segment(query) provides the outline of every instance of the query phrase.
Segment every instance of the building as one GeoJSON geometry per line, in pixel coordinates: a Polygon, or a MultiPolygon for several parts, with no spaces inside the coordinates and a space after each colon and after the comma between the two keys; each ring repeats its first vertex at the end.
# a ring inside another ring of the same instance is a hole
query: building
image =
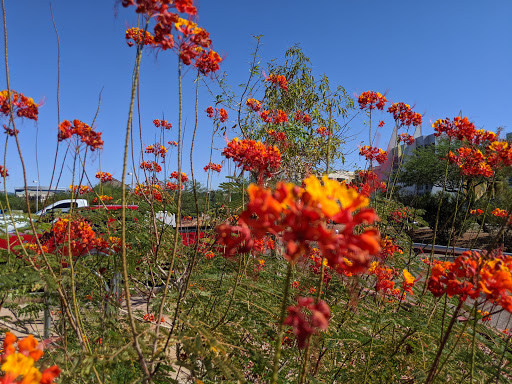
{"type": "Polygon", "coordinates": [[[335,180],[339,182],[346,181],[344,182],[349,183],[353,181],[355,177],[355,173],[353,172],[340,170],[333,173],[328,174],[328,178],[331,179],[335,180]]]}
{"type": "Polygon", "coordinates": [[[25,197],[27,192],[29,199],[33,200],[38,199],[42,201],[48,196],[54,195],[58,193],[63,193],[68,190],[65,188],[54,188],[50,189],[50,187],[45,186],[41,186],[36,185],[36,186],[19,187],[15,187],[14,190],[15,195],[19,197],[25,197]]]}

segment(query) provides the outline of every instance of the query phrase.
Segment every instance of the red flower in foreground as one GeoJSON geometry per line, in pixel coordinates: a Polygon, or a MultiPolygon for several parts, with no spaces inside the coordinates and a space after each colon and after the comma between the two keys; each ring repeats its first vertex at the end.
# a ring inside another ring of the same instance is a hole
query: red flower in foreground
{"type": "Polygon", "coordinates": [[[61,371],[58,366],[54,365],[41,372],[38,368],[34,366],[34,363],[40,360],[44,353],[42,347],[36,339],[31,335],[19,340],[14,334],[7,332],[3,344],[3,353],[0,357],[2,375],[0,378],[0,383],[5,384],[23,383],[30,384],[52,384],[54,379],[60,375],[61,371]],[[18,353],[15,345],[17,340],[18,353]]]}
{"type": "Polygon", "coordinates": [[[214,108],[211,106],[206,109],[207,116],[210,118],[213,118],[214,114],[214,108]]]}
{"type": "Polygon", "coordinates": [[[134,43],[137,45],[154,45],[154,38],[150,33],[139,28],[130,28],[126,30],[126,36],[127,44],[131,47],[134,43]]]}
{"type": "Polygon", "coordinates": [[[254,112],[258,112],[261,108],[261,102],[253,98],[250,98],[246,100],[246,105],[250,107],[254,112]]]}
{"type": "Polygon", "coordinates": [[[104,143],[101,137],[102,133],[96,132],[87,124],[75,119],[72,124],[70,121],[66,120],[60,123],[59,127],[58,140],[61,141],[71,138],[74,135],[81,140],[82,143],[84,143],[93,151],[96,149],[101,149],[104,143]]]}
{"type": "Polygon", "coordinates": [[[23,117],[37,121],[38,119],[38,104],[35,103],[32,98],[27,97],[22,94],[12,90],[11,89],[9,98],[9,93],[6,89],[0,92],[0,112],[7,117],[10,113],[10,109],[12,105],[14,116],[23,117]]]}
{"type": "Polygon", "coordinates": [[[366,159],[371,161],[375,160],[380,164],[382,164],[387,161],[387,153],[383,150],[375,147],[367,146],[366,145],[360,148],[360,156],[364,156],[366,159]]]}
{"type": "Polygon", "coordinates": [[[218,53],[212,50],[209,50],[208,53],[204,50],[200,57],[196,60],[195,65],[202,74],[205,75],[211,72],[215,72],[215,71],[219,70],[219,64],[222,60],[218,53]]]}
{"type": "Polygon", "coordinates": [[[248,187],[249,201],[246,211],[241,214],[236,228],[226,224],[217,228],[219,244],[225,245],[225,254],[230,255],[246,252],[251,249],[254,239],[261,239],[269,233],[278,236],[285,245],[285,258],[294,263],[301,257],[310,253],[312,247],[318,247],[323,258],[327,259],[327,265],[339,272],[347,271],[355,273],[364,272],[368,267],[371,255],[376,255],[380,250],[379,236],[377,230],[366,228],[354,231],[356,227],[367,224],[372,224],[378,217],[372,209],[366,209],[369,200],[345,185],[324,177],[323,184],[316,177],[312,176],[304,180],[305,189],[289,184],[279,183],[274,191],[253,184],[248,187]],[[327,221],[332,221],[336,224],[343,224],[343,228],[338,234],[326,226],[327,221]]]}
{"type": "Polygon", "coordinates": [[[233,161],[240,167],[248,171],[253,171],[261,177],[269,177],[280,167],[281,157],[279,149],[275,146],[268,146],[261,142],[252,140],[240,140],[236,138],[227,144],[227,146],[222,153],[227,158],[233,158],[233,161]]]}
{"type": "Polygon", "coordinates": [[[268,82],[270,82],[274,84],[275,85],[277,85],[282,89],[286,91],[288,90],[288,84],[287,80],[284,76],[280,75],[275,76],[277,75],[270,74],[266,80],[268,82]]]}
{"type": "Polygon", "coordinates": [[[330,308],[324,301],[320,300],[316,303],[315,303],[313,298],[305,298],[299,297],[297,300],[297,305],[288,307],[288,315],[283,324],[292,326],[298,342],[298,348],[302,349],[306,347],[310,336],[315,333],[322,330],[326,330],[328,327],[330,316],[330,308]]]}
{"type": "Polygon", "coordinates": [[[392,114],[395,120],[405,126],[411,126],[409,125],[417,126],[422,123],[422,118],[421,114],[413,112],[409,105],[402,102],[395,103],[390,107],[388,108],[388,112],[392,114]]]}
{"type": "Polygon", "coordinates": [[[228,116],[227,111],[222,108],[219,110],[219,114],[220,118],[219,117],[220,122],[226,122],[228,118],[228,116]]]}
{"type": "Polygon", "coordinates": [[[367,107],[371,110],[376,108],[382,111],[387,101],[385,97],[378,92],[369,91],[365,91],[359,96],[358,101],[361,110],[367,107]]]}
{"type": "Polygon", "coordinates": [[[409,134],[405,133],[401,133],[403,134],[400,134],[399,139],[400,142],[404,142],[405,144],[410,145],[414,144],[415,140],[413,136],[409,134]]]}
{"type": "Polygon", "coordinates": [[[170,130],[172,127],[172,125],[165,120],[161,120],[155,119],[154,121],[153,119],[153,123],[157,128],[161,127],[165,129],[170,130]]]}

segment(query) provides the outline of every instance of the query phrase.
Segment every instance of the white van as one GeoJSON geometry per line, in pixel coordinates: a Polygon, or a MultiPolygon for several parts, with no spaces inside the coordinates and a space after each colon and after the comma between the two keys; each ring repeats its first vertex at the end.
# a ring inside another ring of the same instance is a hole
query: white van
{"type": "Polygon", "coordinates": [[[56,210],[61,210],[62,213],[68,213],[71,207],[76,208],[88,207],[88,201],[84,199],[67,199],[65,200],[61,200],[56,202],[52,204],[35,213],[35,215],[42,216],[51,213],[56,210]]]}

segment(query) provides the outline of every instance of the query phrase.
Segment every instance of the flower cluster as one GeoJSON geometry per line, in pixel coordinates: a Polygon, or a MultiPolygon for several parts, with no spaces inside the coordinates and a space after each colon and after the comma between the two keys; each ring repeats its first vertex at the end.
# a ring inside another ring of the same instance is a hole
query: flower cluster
{"type": "Polygon", "coordinates": [[[259,112],[261,108],[261,102],[252,98],[248,98],[245,104],[255,112],[259,112]]]}
{"type": "Polygon", "coordinates": [[[328,131],[326,127],[325,126],[321,126],[315,130],[315,133],[319,134],[320,136],[325,137],[328,135],[328,131]]]}
{"type": "Polygon", "coordinates": [[[165,129],[170,130],[172,127],[171,123],[169,123],[165,120],[160,120],[157,119],[153,120],[153,125],[154,123],[155,127],[159,128],[161,127],[165,129]]]}
{"type": "Polygon", "coordinates": [[[211,170],[215,171],[219,173],[221,172],[222,166],[221,164],[218,164],[210,162],[209,161],[208,165],[203,168],[206,171],[211,170]]]}
{"type": "Polygon", "coordinates": [[[236,227],[226,224],[217,227],[218,243],[225,246],[224,252],[227,256],[251,251],[255,239],[261,239],[269,233],[279,236],[285,246],[284,257],[293,263],[303,256],[309,254],[313,247],[318,247],[323,258],[327,259],[327,264],[339,272],[345,270],[355,273],[364,272],[368,267],[371,255],[377,255],[380,249],[378,230],[369,228],[361,228],[361,224],[373,224],[377,218],[375,211],[366,207],[369,200],[347,186],[324,176],[323,183],[313,175],[304,180],[305,188],[300,188],[292,184],[279,183],[274,191],[253,184],[248,188],[249,200],[246,211],[241,214],[236,227]],[[338,234],[326,226],[327,220],[331,220],[336,224],[343,224],[344,228],[338,234]]]}
{"type": "Polygon", "coordinates": [[[271,129],[266,132],[268,137],[267,144],[273,143],[277,145],[281,148],[283,149],[287,149],[290,145],[286,133],[282,132],[278,132],[272,129],[271,129]]]}
{"type": "Polygon", "coordinates": [[[281,157],[280,150],[275,146],[270,146],[258,141],[244,139],[243,141],[235,138],[227,144],[227,146],[222,153],[227,159],[232,158],[237,165],[245,170],[255,172],[261,177],[271,177],[272,173],[280,167],[281,161],[281,157]]]}
{"type": "Polygon", "coordinates": [[[175,141],[170,141],[167,143],[171,146],[177,146],[177,142],[175,141]]]}
{"type": "Polygon", "coordinates": [[[148,162],[150,161],[144,161],[140,163],[140,168],[145,170],[148,171],[152,171],[157,173],[162,171],[162,167],[160,166],[158,162],[154,161],[148,162]]]}
{"type": "Polygon", "coordinates": [[[392,114],[395,120],[401,124],[399,125],[406,126],[412,126],[410,125],[417,126],[422,124],[422,118],[421,114],[413,112],[409,105],[402,102],[392,104],[388,109],[388,112],[392,114]]]}
{"type": "MultiPolygon", "coordinates": [[[[183,182],[187,182],[189,179],[187,175],[183,172],[181,174],[181,181],[183,182]]],[[[177,171],[173,171],[170,176],[172,178],[178,180],[178,173],[177,171]]]]}
{"type": "Polygon", "coordinates": [[[390,218],[397,223],[400,223],[406,220],[410,217],[410,209],[407,207],[403,207],[403,208],[395,210],[390,213],[390,218]]]}
{"type": "MultiPolygon", "coordinates": [[[[219,69],[218,64],[221,60],[220,56],[212,50],[206,51],[210,46],[212,42],[207,31],[198,27],[196,23],[182,18],[176,13],[170,12],[170,8],[174,8],[179,12],[193,16],[197,14],[197,9],[193,4],[193,0],[122,0],[123,7],[136,6],[136,13],[145,14],[148,19],[154,18],[156,21],[153,31],[153,36],[154,46],[164,50],[171,49],[175,49],[182,63],[186,65],[192,64],[192,60],[195,60],[195,65],[201,73],[205,74],[219,69]],[[176,31],[178,44],[177,45],[172,30],[176,31]]],[[[135,36],[139,39],[139,34],[135,36]]]]}
{"type": "Polygon", "coordinates": [[[383,95],[378,92],[370,91],[365,91],[359,96],[358,101],[361,110],[367,107],[370,111],[376,108],[382,111],[387,101],[387,99],[383,95]]]}
{"type": "Polygon", "coordinates": [[[145,149],[145,153],[150,154],[154,154],[156,158],[157,157],[160,156],[163,160],[168,152],[167,148],[162,145],[158,143],[156,143],[152,145],[148,145],[145,149]]]}
{"type": "Polygon", "coordinates": [[[449,137],[454,139],[461,140],[473,141],[476,131],[474,124],[470,122],[468,118],[455,117],[452,122],[449,118],[443,119],[439,119],[433,123],[433,127],[435,131],[435,136],[440,136],[441,134],[445,134],[449,137]]]}
{"type": "Polygon", "coordinates": [[[11,113],[11,105],[13,109],[12,111],[13,115],[20,117],[24,117],[33,120],[38,121],[38,104],[35,103],[32,98],[27,97],[22,94],[15,91],[11,90],[9,96],[9,91],[4,90],[0,92],[0,113],[7,116],[11,113]]]}
{"type": "Polygon", "coordinates": [[[495,208],[491,213],[493,216],[498,217],[506,217],[508,216],[508,212],[506,210],[498,208],[495,208]]]}
{"type": "Polygon", "coordinates": [[[112,196],[104,195],[100,195],[98,199],[98,197],[95,197],[92,201],[93,203],[104,202],[110,201],[114,199],[113,198],[112,196]]]}
{"type": "Polygon", "coordinates": [[[59,124],[58,140],[61,141],[71,138],[74,134],[78,138],[80,138],[81,142],[84,143],[93,151],[96,149],[101,149],[104,143],[101,137],[102,133],[96,132],[88,125],[84,123],[79,120],[75,119],[72,124],[69,120],[65,120],[59,124]]]}
{"type": "Polygon", "coordinates": [[[370,146],[365,146],[360,147],[360,156],[363,156],[368,160],[372,162],[375,160],[380,164],[386,163],[387,159],[387,155],[386,151],[382,150],[382,149],[370,146]]]}
{"type": "Polygon", "coordinates": [[[282,89],[286,91],[288,90],[288,83],[286,77],[282,75],[278,75],[270,74],[266,79],[267,82],[270,82],[278,86],[282,89]]]}
{"type": "Polygon", "coordinates": [[[107,172],[97,172],[95,176],[98,179],[100,179],[100,182],[103,183],[108,182],[113,180],[113,178],[111,174],[107,172]]]}
{"type": "Polygon", "coordinates": [[[40,241],[42,245],[46,246],[49,252],[54,253],[58,251],[63,255],[67,255],[69,250],[74,257],[78,257],[90,250],[94,248],[101,248],[103,245],[102,239],[96,238],[96,235],[89,223],[82,218],[78,217],[73,219],[69,217],[61,217],[54,224],[49,236],[43,236],[44,241],[40,241]]]}
{"type": "Polygon", "coordinates": [[[61,371],[58,366],[54,365],[46,369],[42,372],[34,365],[44,354],[42,347],[34,337],[30,335],[19,341],[14,334],[7,332],[3,344],[3,353],[0,357],[2,375],[0,377],[0,383],[5,384],[23,383],[24,384],[53,384],[53,380],[60,375],[61,371]],[[16,341],[18,351],[16,351],[16,341]]]}
{"type": "Polygon", "coordinates": [[[381,181],[376,173],[370,170],[362,171],[364,170],[359,170],[355,172],[357,178],[357,182],[355,181],[349,182],[348,186],[354,189],[364,196],[370,197],[373,192],[380,191],[385,192],[387,188],[385,181],[381,181]]]}
{"type": "Polygon", "coordinates": [[[485,212],[481,209],[471,209],[470,212],[471,215],[478,216],[482,215],[485,212]]]}
{"type": "Polygon", "coordinates": [[[82,185],[70,185],[69,188],[72,193],[81,195],[92,192],[93,191],[91,187],[90,186],[82,185]]]}
{"type": "Polygon", "coordinates": [[[392,239],[390,239],[386,236],[386,237],[381,239],[381,250],[378,256],[377,255],[378,259],[379,259],[384,261],[393,257],[396,253],[401,254],[403,254],[403,252],[398,245],[395,244],[392,239]]]}
{"type": "MultiPolygon", "coordinates": [[[[175,183],[171,182],[167,182],[165,186],[166,189],[174,191],[177,190],[179,190],[179,185],[175,183]]],[[[182,191],[184,188],[183,184],[181,187],[182,191]]]]}
{"type": "Polygon", "coordinates": [[[448,160],[452,163],[457,164],[463,174],[469,176],[482,176],[488,178],[493,177],[494,171],[490,164],[486,161],[487,159],[481,150],[468,147],[460,147],[455,153],[451,151],[448,154],[448,160]]]}
{"type": "Polygon", "coordinates": [[[227,111],[222,108],[218,109],[210,106],[206,109],[207,115],[210,118],[219,119],[220,122],[226,122],[228,119],[228,115],[227,111]]]}
{"type": "Polygon", "coordinates": [[[218,53],[212,50],[208,51],[209,52],[203,51],[202,53],[196,60],[195,65],[199,72],[205,75],[211,72],[214,72],[220,69],[219,64],[222,60],[222,59],[218,53]]]}
{"type": "Polygon", "coordinates": [[[7,168],[2,165],[0,165],[0,175],[1,177],[5,177],[9,176],[7,169],[7,168]]]}
{"type": "Polygon", "coordinates": [[[297,305],[288,307],[288,315],[283,324],[292,326],[298,342],[298,348],[302,349],[306,347],[310,336],[316,332],[327,329],[328,327],[330,316],[330,308],[324,301],[320,300],[316,303],[313,298],[307,298],[297,297],[297,305]],[[309,311],[307,316],[304,311],[309,311]]]}
{"type": "Polygon", "coordinates": [[[150,199],[154,199],[160,202],[162,201],[161,186],[157,184],[144,184],[144,183],[136,186],[134,193],[138,196],[144,196],[150,199]]]}
{"type": "Polygon", "coordinates": [[[407,133],[401,133],[398,138],[399,142],[402,142],[408,145],[410,145],[414,144],[415,140],[413,136],[407,133]]]}
{"type": "Polygon", "coordinates": [[[288,121],[288,117],[286,113],[282,110],[277,109],[279,110],[265,110],[260,113],[260,118],[266,123],[282,124],[288,121]]]}
{"type": "Polygon", "coordinates": [[[138,45],[154,45],[155,43],[153,36],[148,32],[138,28],[133,27],[126,30],[126,35],[127,45],[131,47],[135,44],[138,45]]]}
{"type": "Polygon", "coordinates": [[[294,120],[301,122],[306,125],[312,124],[311,123],[312,120],[310,116],[311,115],[305,114],[299,110],[294,114],[294,120]]]}
{"type": "Polygon", "coordinates": [[[457,295],[464,302],[468,297],[475,299],[484,294],[486,300],[496,305],[500,306],[508,312],[512,312],[512,298],[510,295],[512,291],[512,257],[503,255],[499,252],[490,253],[488,254],[471,251],[466,251],[453,262],[445,261],[444,262],[434,261],[432,268],[431,276],[428,282],[428,288],[434,296],[439,297],[446,293],[450,297],[457,295]]]}

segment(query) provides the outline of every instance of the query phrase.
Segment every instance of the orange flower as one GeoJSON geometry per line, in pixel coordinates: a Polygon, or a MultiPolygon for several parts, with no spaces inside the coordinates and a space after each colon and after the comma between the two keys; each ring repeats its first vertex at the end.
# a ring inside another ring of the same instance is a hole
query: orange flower
{"type": "Polygon", "coordinates": [[[379,110],[383,110],[384,107],[387,101],[385,97],[378,92],[369,91],[365,91],[359,96],[358,101],[361,110],[367,107],[370,110],[377,108],[379,110]]]}
{"type": "Polygon", "coordinates": [[[25,96],[21,93],[11,90],[10,93],[6,90],[0,91],[0,111],[4,116],[8,116],[10,113],[11,105],[13,109],[13,115],[20,117],[25,117],[37,121],[38,119],[38,109],[39,105],[34,102],[33,99],[25,96]]]}
{"type": "Polygon", "coordinates": [[[270,82],[274,84],[279,86],[282,89],[286,91],[288,90],[288,84],[287,80],[284,76],[280,75],[275,76],[277,75],[270,74],[266,79],[265,81],[270,82]]]}

